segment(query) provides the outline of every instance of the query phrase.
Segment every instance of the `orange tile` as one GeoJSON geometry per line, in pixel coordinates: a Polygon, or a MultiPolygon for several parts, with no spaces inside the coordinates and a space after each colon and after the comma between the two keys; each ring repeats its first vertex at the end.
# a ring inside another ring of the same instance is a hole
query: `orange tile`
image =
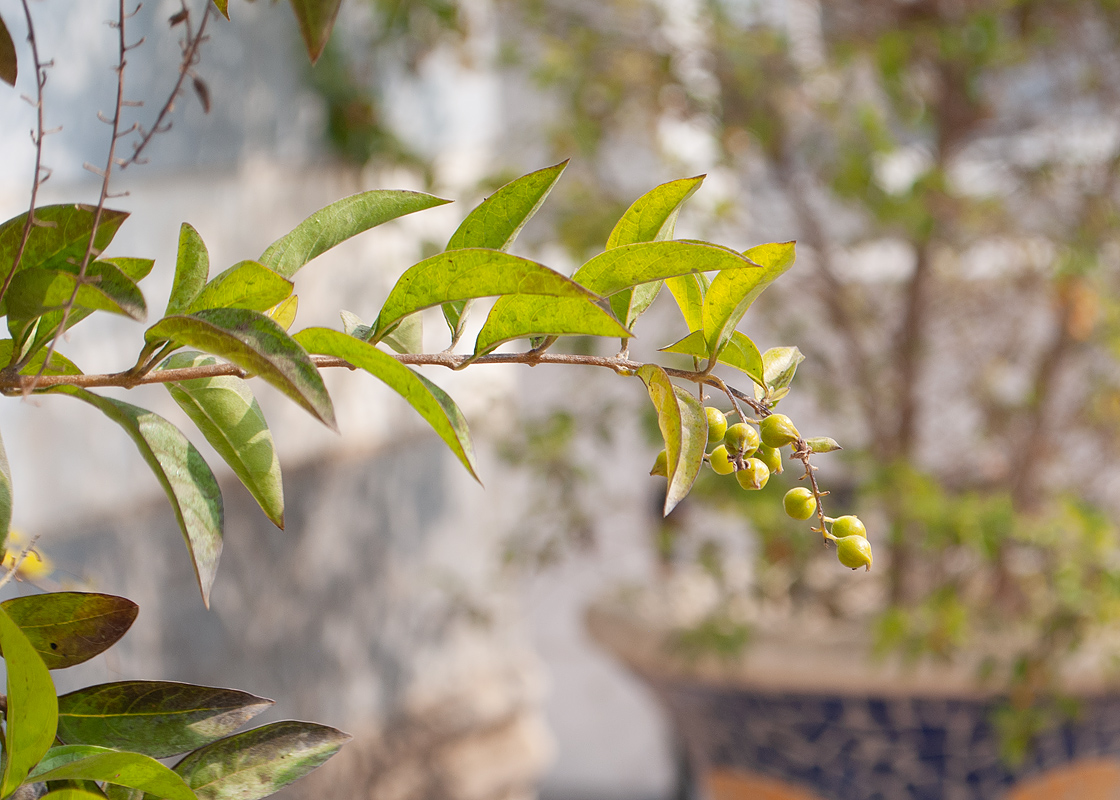
{"type": "MultiPolygon", "coordinates": [[[[821,800],[820,797],[801,788],[772,778],[744,771],[727,769],[719,769],[706,772],[705,781],[708,797],[712,800],[821,800]]],[[[1033,796],[1029,800],[1035,800],[1033,796]]]]}
{"type": "Polygon", "coordinates": [[[1066,767],[1058,768],[1018,785],[1007,795],[1006,800],[1120,800],[1120,763],[1109,760],[1085,760],[1066,767]]]}

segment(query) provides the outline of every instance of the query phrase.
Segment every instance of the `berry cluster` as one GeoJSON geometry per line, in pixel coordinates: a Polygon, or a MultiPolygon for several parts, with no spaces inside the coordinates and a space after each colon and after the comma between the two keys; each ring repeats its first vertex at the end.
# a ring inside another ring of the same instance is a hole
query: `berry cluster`
{"type": "MultiPolygon", "coordinates": [[[[717,445],[704,458],[718,475],[734,474],[739,485],[746,490],[760,490],[767,484],[771,474],[783,472],[781,447],[792,446],[792,455],[804,463],[808,477],[814,469],[807,460],[814,448],[803,439],[790,418],[783,414],[769,413],[757,423],[758,429],[748,421],[729,425],[723,412],[711,406],[705,408],[708,426],[708,445],[717,445]]],[[[836,544],[838,560],[845,566],[855,570],[861,566],[869,570],[872,564],[872,552],[864,524],[856,515],[846,515],[833,519],[818,511],[818,500],[828,493],[817,490],[815,480],[811,480],[812,488],[798,487],[789,490],[783,498],[784,511],[793,519],[807,520],[818,514],[822,527],[813,529],[836,544]]],[[[665,476],[667,472],[667,454],[664,450],[659,454],[650,474],[665,476]]]]}

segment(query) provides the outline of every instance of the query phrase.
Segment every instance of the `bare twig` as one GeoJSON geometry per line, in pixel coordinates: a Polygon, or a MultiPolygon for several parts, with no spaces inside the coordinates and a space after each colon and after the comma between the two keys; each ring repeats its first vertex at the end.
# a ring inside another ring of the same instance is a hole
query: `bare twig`
{"type": "Polygon", "coordinates": [[[86,281],[88,268],[95,252],[97,235],[109,192],[109,185],[113,167],[116,162],[116,144],[121,137],[120,124],[123,101],[126,54],[131,47],[125,43],[125,23],[131,14],[126,14],[124,0],[118,0],[118,21],[108,23],[117,28],[119,60],[115,70],[117,74],[117,91],[112,122],[112,131],[104,170],[100,171],[102,176],[100,196],[94,212],[91,231],[72,292],[62,309],[60,324],[47,350],[41,367],[24,392],[32,392],[49,364],[60,340],[65,333],[70,315],[76,302],[78,293],[86,281]]]}
{"type": "Polygon", "coordinates": [[[23,562],[34,549],[35,545],[40,535],[35,535],[27,545],[23,549],[19,556],[14,560],[13,564],[0,579],[0,588],[7,584],[15,575],[23,562]]]}
{"type": "Polygon", "coordinates": [[[44,128],[44,89],[46,81],[46,65],[40,60],[33,22],[29,7],[28,0],[22,2],[28,29],[28,40],[31,48],[36,78],[36,99],[34,103],[37,113],[36,132],[31,135],[35,145],[35,162],[28,214],[11,269],[0,286],[0,300],[4,297],[19,266],[29,239],[31,230],[35,223],[35,212],[39,187],[51,175],[48,169],[46,178],[42,177],[42,141],[47,132],[44,128]]]}
{"type": "Polygon", "coordinates": [[[175,102],[182,91],[184,82],[188,76],[192,75],[194,66],[198,64],[200,46],[206,39],[205,30],[212,11],[212,3],[208,0],[196,34],[192,29],[189,10],[184,0],[182,10],[172,18],[178,24],[184,24],[184,38],[181,45],[183,54],[180,64],[178,76],[173,88],[150,129],[137,128],[141,133],[141,140],[134,145],[133,154],[119,164],[123,169],[134,163],[143,163],[139,157],[156,134],[170,130],[170,123],[166,121],[167,116],[173,111],[175,102]]]}

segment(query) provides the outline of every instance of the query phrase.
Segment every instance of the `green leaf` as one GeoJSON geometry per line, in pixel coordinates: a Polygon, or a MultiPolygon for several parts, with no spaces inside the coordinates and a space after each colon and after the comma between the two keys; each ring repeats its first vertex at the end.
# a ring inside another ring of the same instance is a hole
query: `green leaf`
{"type": "Polygon", "coordinates": [[[704,296],[709,284],[702,272],[667,279],[664,284],[670,291],[675,300],[690,331],[701,331],[703,326],[702,313],[704,296]]]}
{"type": "MultiPolygon", "coordinates": [[[[32,226],[20,263],[20,269],[35,268],[51,269],[76,268],[82,261],[93,229],[94,209],[90,206],[66,204],[39,207],[35,211],[35,219],[42,224],[32,226]]],[[[26,213],[0,224],[0,282],[7,278],[12,269],[27,217],[26,213]]],[[[102,214],[94,244],[93,256],[97,257],[112,240],[120,226],[128,216],[127,212],[104,209],[102,214]]],[[[7,307],[0,306],[0,312],[7,307]]]]}
{"type": "Polygon", "coordinates": [[[595,303],[585,298],[561,298],[530,295],[506,295],[497,300],[476,340],[474,351],[475,357],[487,353],[506,341],[533,336],[586,335],[626,338],[633,335],[611,315],[595,303]]]}
{"type": "Polygon", "coordinates": [[[59,697],[58,739],[70,744],[96,745],[137,752],[155,758],[164,758],[189,752],[231,734],[248,721],[272,705],[273,701],[236,690],[207,687],[181,683],[146,681],[123,681],[84,688],[59,697]]]}
{"type": "Polygon", "coordinates": [[[295,13],[303,40],[312,65],[317,62],[324,49],[332,31],[342,0],[290,0],[295,13]]]}
{"type": "Polygon", "coordinates": [[[2,439],[0,439],[0,549],[6,544],[12,516],[13,499],[12,480],[10,467],[2,439]]]}
{"type": "Polygon", "coordinates": [[[105,800],[106,796],[104,793],[100,793],[78,788],[65,788],[48,792],[47,794],[42,796],[39,800],[105,800]]]}
{"type": "Polygon", "coordinates": [[[67,762],[47,770],[37,770],[31,775],[36,782],[59,780],[94,780],[142,790],[155,797],[170,800],[196,800],[195,794],[180,776],[153,758],[136,753],[102,750],[67,762]]]}
{"type": "Polygon", "coordinates": [[[64,745],[52,746],[43,758],[34,768],[29,777],[33,778],[39,774],[45,773],[60,767],[90,756],[102,754],[106,752],[116,752],[103,747],[88,745],[64,745]]]}
{"type": "MultiPolygon", "coordinates": [[[[674,234],[675,224],[683,203],[695,192],[703,180],[704,175],[663,184],[648,192],[633,203],[616,224],[608,238],[606,249],[643,242],[672,240],[674,234]]],[[[632,327],[637,318],[651,305],[661,288],[661,281],[625,289],[611,297],[611,307],[615,314],[628,327],[632,327]]]]}
{"type": "Polygon", "coordinates": [[[201,800],[255,800],[269,795],[309,773],[330,758],[352,737],[333,728],[308,722],[284,721],[264,726],[218,741],[185,757],[175,768],[201,800]]]}
{"type": "Polygon", "coordinates": [[[264,313],[286,331],[289,330],[294,322],[298,308],[298,296],[292,295],[264,313]]]}
{"type": "Polygon", "coordinates": [[[689,492],[702,466],[707,437],[707,417],[699,401],[680,388],[673,385],[666,371],[657,365],[648,364],[638,369],[638,374],[645,384],[656,411],[667,454],[667,486],[664,514],[668,515],[689,492]]]}
{"type": "Polygon", "coordinates": [[[123,787],[112,784],[106,784],[105,789],[105,793],[108,800],[143,800],[143,792],[140,790],[123,787]]]}
{"type": "Polygon", "coordinates": [[[764,383],[770,389],[772,393],[787,388],[791,383],[799,364],[804,361],[804,357],[797,347],[779,347],[769,349],[762,356],[764,367],[764,383]]]}
{"type": "Polygon", "coordinates": [[[105,651],[119,640],[132,625],[138,613],[138,606],[126,598],[105,594],[77,592],[56,592],[10,599],[0,605],[23,632],[48,669],[62,669],[82,663],[105,651]]]}
{"type": "Polygon", "coordinates": [[[629,287],[692,273],[720,270],[734,270],[756,266],[749,260],[729,249],[712,244],[678,241],[640,243],[616,247],[593,258],[580,267],[573,276],[574,280],[597,294],[610,296],[629,287]]]}
{"type": "Polygon", "coordinates": [[[239,263],[222,272],[206,284],[190,305],[187,313],[216,308],[239,308],[264,312],[288,298],[293,290],[293,283],[260,263],[247,260],[239,263]]]}
{"type": "Polygon", "coordinates": [[[310,328],[296,333],[295,339],[311,353],[338,357],[374,375],[407,400],[445,442],[474,478],[478,480],[474,454],[467,423],[457,405],[437,386],[374,346],[341,332],[324,328],[310,328]]]}
{"type": "MultiPolygon", "coordinates": [[[[503,186],[471,212],[452,236],[446,249],[485,248],[507,251],[524,226],[542,205],[568,164],[566,160],[558,164],[530,173],[503,186]]],[[[472,300],[454,301],[443,306],[443,312],[455,342],[460,338],[468,307],[472,300]]]]}
{"type": "Polygon", "coordinates": [[[731,338],[731,334],[749,307],[765,288],[792,266],[794,259],[794,242],[762,245],[746,251],[745,256],[759,265],[756,269],[722,273],[714,278],[704,297],[703,312],[703,328],[710,353],[718,353],[731,338]]]}
{"type": "Polygon", "coordinates": [[[167,317],[150,328],[146,335],[153,339],[166,339],[222,357],[263,379],[277,388],[330,428],[337,431],[332,404],[321,376],[306,352],[276,323],[262,314],[245,309],[208,309],[191,315],[167,317]]]}
{"type": "MultiPolygon", "coordinates": [[[[342,199],[311,215],[292,231],[272,244],[259,259],[260,263],[289,279],[309,261],[344,241],[371,228],[410,213],[445,204],[449,201],[423,193],[395,190],[373,190],[342,199]]],[[[296,4],[317,5],[316,0],[296,0],[296,4]]],[[[337,10],[338,0],[326,0],[337,10]]]]}
{"type": "Polygon", "coordinates": [[[185,313],[205,286],[209,273],[209,258],[207,249],[202,239],[195,229],[187,223],[181,224],[175,275],[165,315],[168,316],[185,313]]]}
{"type": "MultiPolygon", "coordinates": [[[[731,340],[720,353],[718,361],[733,367],[747,374],[759,385],[763,385],[763,364],[762,357],[753,342],[741,332],[735,331],[731,340]]],[[[708,353],[703,331],[697,330],[675,343],[659,350],[663,352],[669,352],[689,355],[699,359],[708,358],[708,353]]]]}
{"type": "MultiPolygon", "coordinates": [[[[45,269],[34,268],[20,270],[13,279],[6,297],[10,329],[13,321],[24,322],[50,312],[62,309],[70,299],[78,282],[78,275],[69,269],[45,269]]],[[[106,261],[95,261],[87,266],[87,282],[78,288],[74,307],[90,311],[102,310],[127,316],[141,322],[147,317],[146,304],[138,286],[116,266],[106,261]]]]}
{"type": "Polygon", "coordinates": [[[102,262],[111,264],[115,266],[134,283],[138,283],[149,274],[154,266],[154,260],[150,259],[126,257],[101,258],[102,262]]]}
{"type": "Polygon", "coordinates": [[[514,294],[522,294],[585,298],[595,302],[599,298],[570,279],[538,263],[498,251],[486,249],[462,249],[437,254],[410,267],[401,277],[390,293],[379,315],[373,339],[378,341],[403,318],[422,309],[458,300],[514,294]]]}
{"type": "Polygon", "coordinates": [[[14,87],[18,73],[17,56],[13,40],[4,21],[0,17],[0,79],[14,87]]]}
{"type": "Polygon", "coordinates": [[[825,453],[837,451],[843,449],[835,440],[829,437],[814,437],[806,440],[806,443],[812,453],[825,453]]]}
{"type": "MultiPolygon", "coordinates": [[[[48,375],[77,375],[82,374],[80,369],[62,354],[56,352],[52,354],[51,363],[43,374],[48,375]]],[[[32,356],[26,366],[20,370],[20,375],[32,375],[37,374],[45,359],[46,352],[39,352],[32,356]]],[[[10,339],[2,339],[0,343],[0,364],[12,364],[13,358],[14,342],[10,339]]]]}
{"type": "Polygon", "coordinates": [[[5,759],[0,784],[0,797],[7,797],[20,786],[30,771],[49,750],[55,736],[57,721],[57,699],[54,686],[47,668],[26,636],[8,614],[0,607],[0,647],[3,651],[7,677],[7,706],[4,736],[5,759]]]}
{"type": "MultiPolygon", "coordinates": [[[[280,463],[272,435],[251,389],[244,380],[231,376],[218,376],[165,383],[172,397],[191,419],[216,451],[226,462],[257,501],[268,518],[282,529],[284,504],[280,463]]],[[[195,352],[173,354],[160,365],[159,370],[176,369],[216,364],[218,358],[195,352]]]]}
{"type": "Polygon", "coordinates": [[[94,406],[127,431],[163,487],[170,501],[191,556],[204,603],[209,607],[209,596],[222,548],[224,516],[222,497],[216,479],[198,451],[174,425],[156,414],[121,401],[96,395],[78,387],[58,386],[48,391],[72,395],[94,406]]]}
{"type": "Polygon", "coordinates": [[[214,5],[224,17],[228,20],[230,19],[228,12],[228,0],[214,0],[214,5]]]}
{"type": "Polygon", "coordinates": [[[398,353],[418,353],[423,351],[423,322],[421,314],[413,314],[406,317],[380,340],[398,353]]]}

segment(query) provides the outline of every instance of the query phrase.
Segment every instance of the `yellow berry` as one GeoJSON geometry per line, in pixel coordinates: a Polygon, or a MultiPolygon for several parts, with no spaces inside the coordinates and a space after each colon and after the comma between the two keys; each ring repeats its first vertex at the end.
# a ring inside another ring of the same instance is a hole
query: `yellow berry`
{"type": "Polygon", "coordinates": [[[772,474],[774,473],[781,474],[783,471],[781,451],[776,448],[764,444],[760,444],[755,454],[755,456],[764,462],[772,474]]]}
{"type": "Polygon", "coordinates": [[[769,470],[761,460],[756,458],[750,458],[745,461],[745,468],[736,472],[736,478],[742,488],[749,490],[759,490],[765,486],[770,476],[769,470]]]}
{"type": "Polygon", "coordinates": [[[851,515],[846,515],[835,519],[832,523],[831,534],[838,539],[851,536],[858,536],[866,538],[866,528],[864,524],[857,516],[851,515]]]}
{"type": "Polygon", "coordinates": [[[724,443],[729,453],[738,454],[745,458],[752,456],[759,445],[759,434],[752,426],[746,423],[737,423],[728,427],[724,436],[724,443]]]}
{"type": "Polygon", "coordinates": [[[725,415],[719,409],[712,407],[705,407],[705,411],[708,423],[708,436],[707,440],[708,444],[714,444],[722,441],[728,426],[725,415]]]}
{"type": "Polygon", "coordinates": [[[797,487],[789,490],[783,498],[784,509],[791,518],[799,520],[807,520],[816,512],[817,502],[815,497],[810,489],[803,487],[797,487]]]}
{"type": "Polygon", "coordinates": [[[792,443],[799,439],[800,435],[790,418],[783,414],[771,414],[761,420],[760,427],[762,442],[771,447],[778,448],[792,443]]]}
{"type": "Polygon", "coordinates": [[[720,445],[713,450],[709,457],[710,464],[715,472],[720,475],[728,475],[735,471],[735,466],[731,461],[727,449],[724,445],[720,445]]]}
{"type": "Polygon", "coordinates": [[[869,570],[873,562],[871,546],[865,536],[853,535],[840,538],[836,540],[838,558],[841,564],[852,569],[857,569],[862,566],[869,570]]]}
{"type": "Polygon", "coordinates": [[[667,477],[667,451],[663,449],[657,456],[654,464],[649,474],[652,476],[658,476],[667,477]]]}

